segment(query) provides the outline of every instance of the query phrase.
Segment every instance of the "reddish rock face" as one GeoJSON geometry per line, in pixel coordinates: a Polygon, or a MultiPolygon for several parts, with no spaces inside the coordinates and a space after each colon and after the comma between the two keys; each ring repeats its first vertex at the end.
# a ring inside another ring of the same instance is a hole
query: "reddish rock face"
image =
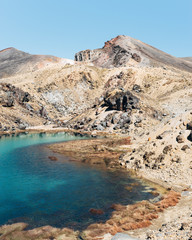
{"type": "Polygon", "coordinates": [[[116,43],[119,38],[120,40],[120,36],[118,36],[114,38],[109,41],[105,42],[105,44],[103,48],[107,48],[110,47],[116,43]]]}
{"type": "Polygon", "coordinates": [[[170,66],[191,72],[192,72],[192,64],[190,61],[186,61],[182,59],[177,58],[163,52],[153,47],[138,40],[132,38],[128,36],[120,35],[104,43],[104,47],[99,49],[91,50],[87,50],[76,53],[75,58],[76,61],[87,61],[92,63],[96,66],[104,68],[108,68],[130,66],[151,66],[156,65],[162,66],[166,65],[170,66]]]}
{"type": "Polygon", "coordinates": [[[104,214],[104,211],[100,209],[96,209],[92,208],[88,211],[92,214],[95,215],[100,215],[104,214]]]}

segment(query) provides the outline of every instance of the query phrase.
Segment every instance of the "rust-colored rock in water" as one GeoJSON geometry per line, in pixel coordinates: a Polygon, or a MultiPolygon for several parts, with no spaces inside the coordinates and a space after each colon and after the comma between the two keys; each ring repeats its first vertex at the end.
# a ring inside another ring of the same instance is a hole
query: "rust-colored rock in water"
{"type": "Polygon", "coordinates": [[[92,208],[88,211],[92,214],[95,215],[100,215],[104,214],[104,211],[101,209],[96,209],[92,208]]]}
{"type": "Polygon", "coordinates": [[[58,160],[57,157],[53,156],[49,156],[48,158],[52,161],[57,161],[58,160]]]}

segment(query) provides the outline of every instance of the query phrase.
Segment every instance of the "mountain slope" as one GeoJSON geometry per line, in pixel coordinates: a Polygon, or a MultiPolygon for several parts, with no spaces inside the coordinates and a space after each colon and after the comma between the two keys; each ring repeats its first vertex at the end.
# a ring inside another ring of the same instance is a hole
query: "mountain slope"
{"type": "MultiPolygon", "coordinates": [[[[131,94],[139,98],[142,106],[140,111],[146,114],[144,118],[149,119],[149,123],[145,123],[151,127],[152,121],[156,124],[162,117],[162,113],[178,115],[192,108],[191,95],[191,70],[192,63],[185,60],[175,58],[135,39],[123,36],[119,36],[104,44],[106,45],[101,49],[83,51],[76,54],[76,61],[62,59],[51,56],[32,55],[12,48],[6,49],[0,52],[0,122],[6,126],[18,127],[15,123],[18,118],[26,122],[30,126],[59,122],[62,123],[67,120],[72,119],[67,126],[70,128],[99,129],[109,129],[118,128],[118,121],[109,121],[121,107],[115,106],[123,102],[123,111],[127,109],[134,113],[136,111],[137,118],[141,118],[141,114],[138,110],[135,104],[136,99],[131,94]],[[28,103],[23,100],[23,96],[29,95],[28,103]],[[106,111],[108,105],[112,105],[110,111],[106,111]],[[42,107],[46,108],[46,114],[42,114],[43,112],[42,107]],[[129,103],[126,99],[132,99],[129,103]],[[85,118],[89,122],[83,121],[85,118]],[[115,105],[116,101],[119,103],[115,105]]],[[[135,123],[134,116],[130,122],[135,123]]]]}
{"type": "MultiPolygon", "coordinates": [[[[62,62],[64,60],[62,59],[54,56],[44,55],[32,55],[18,50],[14,48],[8,48],[1,51],[0,52],[0,78],[7,77],[11,76],[17,73],[22,73],[37,70],[50,64],[62,62]]],[[[70,60],[69,60],[69,62],[74,62],[70,60]]]]}
{"type": "Polygon", "coordinates": [[[180,58],[185,60],[191,62],[192,62],[192,57],[183,57],[185,58],[180,58]]]}
{"type": "Polygon", "coordinates": [[[145,66],[162,66],[166,65],[190,72],[192,72],[192,63],[182,59],[174,57],[151,46],[140,41],[127,36],[120,35],[105,43],[104,47],[100,49],[80,51],[75,56],[75,61],[86,61],[91,62],[97,66],[102,67],[108,68],[124,66],[140,66],[138,67],[145,66]]]}

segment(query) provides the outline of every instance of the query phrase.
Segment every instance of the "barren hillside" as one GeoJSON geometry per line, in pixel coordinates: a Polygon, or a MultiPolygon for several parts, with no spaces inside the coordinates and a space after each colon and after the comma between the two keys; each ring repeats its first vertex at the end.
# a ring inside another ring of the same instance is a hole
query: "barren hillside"
{"type": "Polygon", "coordinates": [[[32,72],[37,70],[43,67],[48,66],[55,63],[59,63],[63,61],[65,61],[71,63],[74,61],[59,58],[57,57],[46,55],[48,56],[42,55],[32,55],[28,53],[23,52],[11,47],[0,51],[0,78],[7,77],[11,76],[15,74],[20,73],[32,72]]]}
{"type": "Polygon", "coordinates": [[[186,59],[177,58],[155,48],[147,44],[140,41],[127,36],[120,35],[105,43],[104,47],[99,49],[81,51],[75,55],[75,61],[84,61],[91,62],[100,67],[105,67],[109,68],[123,66],[127,66],[138,65],[139,67],[146,66],[162,66],[166,65],[171,66],[177,68],[181,70],[185,70],[191,72],[192,72],[192,64],[184,60],[186,59]]]}
{"type": "Polygon", "coordinates": [[[97,49],[92,51],[88,50],[77,53],[75,57],[76,62],[51,56],[32,55],[12,48],[6,49],[0,52],[0,89],[1,93],[0,104],[1,111],[0,118],[2,125],[2,129],[15,129],[25,126],[33,126],[52,123],[70,128],[92,130],[121,131],[128,133],[131,128],[135,131],[143,132],[142,128],[135,128],[136,122],[141,120],[145,122],[145,132],[154,122],[154,126],[170,116],[179,114],[186,111],[192,107],[191,98],[191,90],[192,64],[188,61],[176,58],[137,40],[124,36],[119,36],[107,42],[102,49],[97,49]],[[124,103],[124,109],[118,106],[117,102],[128,98],[133,95],[132,99],[139,98],[139,107],[135,107],[133,102],[128,100],[124,103]],[[127,112],[127,117],[131,119],[130,123],[124,128],[123,120],[121,120],[121,111],[127,112]],[[18,95],[22,92],[30,98],[22,100],[18,95]],[[113,98],[114,103],[112,107],[110,98],[113,98]],[[116,116],[117,120],[111,120],[116,116]]]}

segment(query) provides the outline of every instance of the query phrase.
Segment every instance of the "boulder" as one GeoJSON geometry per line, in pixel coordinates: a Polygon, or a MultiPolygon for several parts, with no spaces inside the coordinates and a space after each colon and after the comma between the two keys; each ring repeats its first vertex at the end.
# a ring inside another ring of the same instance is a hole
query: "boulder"
{"type": "Polygon", "coordinates": [[[165,154],[166,154],[172,150],[172,145],[166,145],[168,146],[164,147],[163,152],[165,154]]]}
{"type": "Polygon", "coordinates": [[[183,134],[181,134],[176,137],[176,141],[179,143],[183,143],[185,140],[185,138],[183,134]]]}
{"type": "Polygon", "coordinates": [[[192,141],[192,130],[187,138],[189,141],[192,141]]]}
{"type": "Polygon", "coordinates": [[[58,160],[57,157],[53,156],[49,156],[48,158],[52,161],[57,161],[58,160]]]}
{"type": "Polygon", "coordinates": [[[92,208],[88,211],[92,214],[95,215],[100,215],[104,214],[104,211],[101,209],[96,209],[92,208]]]}
{"type": "Polygon", "coordinates": [[[140,85],[134,84],[132,90],[138,93],[142,91],[140,85]]]}
{"type": "Polygon", "coordinates": [[[43,105],[39,111],[40,115],[45,118],[49,117],[48,116],[47,112],[44,106],[43,105]]]}
{"type": "Polygon", "coordinates": [[[139,99],[135,96],[129,91],[126,92],[122,91],[117,91],[117,92],[109,94],[109,96],[106,96],[104,100],[105,104],[108,108],[108,110],[109,110],[128,111],[129,110],[135,109],[139,109],[139,99]]]}
{"type": "Polygon", "coordinates": [[[185,146],[182,146],[181,150],[183,151],[187,151],[185,150],[189,149],[191,148],[187,145],[183,145],[185,146]]]}
{"type": "Polygon", "coordinates": [[[191,120],[188,124],[187,122],[187,130],[192,130],[192,122],[191,120]]]}
{"type": "Polygon", "coordinates": [[[25,92],[19,88],[17,88],[14,86],[10,84],[1,83],[0,85],[1,95],[1,102],[2,102],[4,107],[9,107],[14,106],[16,100],[19,104],[23,104],[25,102],[29,102],[31,98],[30,94],[27,92],[25,92]]]}
{"type": "Polygon", "coordinates": [[[13,94],[11,92],[7,92],[4,98],[3,99],[3,106],[6,107],[10,107],[14,106],[15,101],[14,98],[13,94]]]}

